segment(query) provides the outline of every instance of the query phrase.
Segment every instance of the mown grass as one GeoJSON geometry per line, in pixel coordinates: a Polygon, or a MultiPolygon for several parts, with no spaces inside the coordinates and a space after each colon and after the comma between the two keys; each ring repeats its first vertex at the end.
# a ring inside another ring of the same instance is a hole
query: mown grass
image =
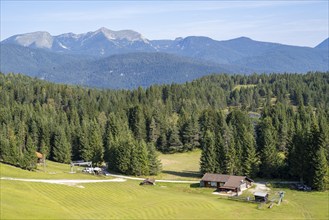
{"type": "MultiPolygon", "coordinates": [[[[328,219],[328,192],[300,192],[287,189],[274,188],[270,191],[284,190],[286,193],[282,204],[269,209],[265,206],[261,209],[255,204],[228,200],[212,194],[213,189],[199,187],[195,184],[158,183],[154,186],[139,186],[139,181],[128,180],[124,182],[91,183],[81,184],[84,188],[72,186],[54,184],[5,180],[1,180],[0,189],[1,197],[0,219],[328,219]]],[[[51,162],[47,166],[50,172],[57,172],[57,174],[49,174],[41,172],[30,172],[1,163],[1,176],[25,178],[44,178],[50,175],[53,179],[72,178],[76,177],[88,179],[99,178],[92,175],[82,174],[68,174],[70,166],[51,162]]],[[[181,159],[185,160],[182,164],[171,162],[163,166],[169,170],[198,171],[197,167],[192,165],[192,160],[198,158],[199,151],[189,153],[170,155],[161,155],[160,157],[174,162],[181,159]]]]}
{"type": "MultiPolygon", "coordinates": [[[[50,161],[47,161],[46,171],[42,165],[38,165],[36,170],[34,171],[29,171],[25,170],[12,166],[6,164],[0,163],[0,176],[3,177],[24,178],[47,179],[92,179],[107,178],[104,176],[97,176],[89,174],[81,173],[83,172],[79,171],[75,173],[74,174],[70,173],[70,166],[71,165],[58,163],[50,161]]],[[[74,168],[76,172],[77,168],[74,168]]],[[[82,169],[82,167],[78,168],[82,169]]]]}
{"type": "MultiPolygon", "coordinates": [[[[192,152],[172,154],[163,154],[159,153],[159,158],[162,163],[162,173],[155,177],[157,179],[190,180],[196,180],[200,179],[199,167],[199,163],[201,152],[202,151],[198,149],[192,152]]],[[[3,177],[25,178],[48,179],[90,179],[107,178],[103,176],[97,176],[86,174],[81,172],[82,167],[75,167],[74,170],[78,172],[71,174],[70,171],[70,165],[48,161],[46,162],[47,166],[45,171],[43,165],[38,165],[36,171],[29,171],[17,168],[6,164],[0,163],[0,175],[3,177]]]]}
{"type": "Polygon", "coordinates": [[[191,188],[189,184],[158,184],[155,186],[139,186],[139,182],[131,180],[123,183],[97,183],[83,184],[84,188],[79,188],[70,186],[42,183],[16,182],[1,179],[1,219],[306,219],[328,219],[328,197],[326,193],[310,192],[311,193],[286,190],[286,195],[282,204],[269,209],[265,206],[261,209],[255,204],[233,201],[226,199],[221,199],[217,196],[211,194],[212,189],[195,188],[191,188]]]}

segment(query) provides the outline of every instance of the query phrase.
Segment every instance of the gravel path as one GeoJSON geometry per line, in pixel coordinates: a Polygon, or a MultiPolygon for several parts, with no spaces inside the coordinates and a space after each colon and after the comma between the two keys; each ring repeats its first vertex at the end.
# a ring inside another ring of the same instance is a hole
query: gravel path
{"type": "MultiPolygon", "coordinates": [[[[1,177],[1,180],[23,181],[28,182],[38,182],[45,183],[58,184],[62,184],[72,186],[76,186],[81,188],[85,188],[83,186],[79,186],[78,184],[89,183],[110,182],[123,182],[127,180],[127,179],[134,180],[144,180],[145,178],[130,177],[121,175],[116,175],[108,173],[106,173],[106,177],[107,176],[117,177],[115,179],[105,180],[95,180],[85,179],[81,180],[77,179],[31,179],[17,178],[5,177],[1,177]]],[[[174,180],[156,180],[156,182],[171,183],[199,183],[199,181],[194,181],[174,180]]]]}
{"type": "MultiPolygon", "coordinates": [[[[197,181],[179,180],[155,180],[155,182],[172,183],[199,183],[199,181],[195,180],[197,181]]],[[[128,176],[112,174],[108,172],[105,173],[106,176],[110,176],[119,178],[135,180],[139,180],[143,181],[145,178],[130,177],[128,176]]]]}
{"type": "Polygon", "coordinates": [[[249,191],[253,193],[256,192],[266,192],[270,191],[270,188],[266,187],[265,182],[254,182],[253,185],[257,186],[254,188],[249,189],[249,191]]]}
{"type": "MultiPolygon", "coordinates": [[[[72,186],[74,186],[78,184],[87,183],[109,182],[125,182],[126,180],[122,178],[118,178],[107,180],[97,180],[83,179],[85,180],[74,179],[70,180],[66,179],[29,179],[17,178],[5,177],[1,177],[1,180],[23,181],[28,182],[38,182],[45,183],[58,184],[62,184],[72,186]]],[[[79,186],[82,188],[84,187],[79,186]]]]}

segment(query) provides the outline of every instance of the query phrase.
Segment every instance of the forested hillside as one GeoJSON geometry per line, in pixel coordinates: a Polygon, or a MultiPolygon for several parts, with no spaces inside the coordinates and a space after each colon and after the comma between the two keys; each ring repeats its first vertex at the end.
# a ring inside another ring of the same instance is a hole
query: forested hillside
{"type": "Polygon", "coordinates": [[[145,87],[155,84],[181,83],[193,80],[211,73],[231,73],[238,70],[238,68],[229,67],[230,71],[226,68],[228,66],[176,55],[163,53],[139,53],[119,54],[97,59],[93,57],[86,55],[59,54],[43,50],[8,44],[1,44],[0,51],[0,71],[4,73],[9,73],[11,72],[20,73],[41,79],[57,83],[61,83],[79,85],[96,88],[127,89],[135,89],[140,86],[145,87]]]}
{"type": "Polygon", "coordinates": [[[200,161],[200,171],[228,173],[258,177],[300,179],[320,190],[325,188],[329,156],[329,73],[310,73],[303,75],[299,74],[241,75],[214,75],[201,78],[190,83],[153,86],[146,89],[140,88],[133,90],[98,90],[65,85],[54,84],[20,75],[8,74],[0,74],[0,156],[2,161],[28,169],[34,169],[34,154],[36,150],[46,154],[49,159],[65,163],[82,159],[98,164],[104,161],[109,163],[109,169],[132,175],[146,175],[158,173],[161,166],[156,155],[156,149],[165,153],[172,153],[188,151],[198,148],[203,149],[200,161]]]}

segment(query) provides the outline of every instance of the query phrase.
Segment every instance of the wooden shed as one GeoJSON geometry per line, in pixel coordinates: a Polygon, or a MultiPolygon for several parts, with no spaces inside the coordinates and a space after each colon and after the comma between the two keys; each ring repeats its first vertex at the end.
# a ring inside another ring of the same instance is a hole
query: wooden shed
{"type": "Polygon", "coordinates": [[[142,180],[144,181],[139,184],[141,185],[155,185],[155,179],[149,178],[144,179],[146,180],[142,180]]]}
{"type": "Polygon", "coordinates": [[[268,193],[266,192],[256,192],[254,193],[255,201],[260,202],[266,202],[268,199],[268,193]]]}
{"type": "Polygon", "coordinates": [[[42,154],[39,152],[35,152],[36,154],[37,160],[38,158],[38,163],[43,163],[44,161],[44,159],[43,154],[42,154]]]}

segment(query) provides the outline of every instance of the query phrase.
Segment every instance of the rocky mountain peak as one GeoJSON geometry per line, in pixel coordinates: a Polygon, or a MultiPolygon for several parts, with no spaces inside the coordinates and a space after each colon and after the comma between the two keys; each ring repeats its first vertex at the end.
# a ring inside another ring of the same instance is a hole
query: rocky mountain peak
{"type": "Polygon", "coordinates": [[[110,30],[104,27],[103,27],[99,29],[94,33],[102,33],[110,40],[118,40],[137,41],[142,41],[147,42],[147,39],[145,38],[139,33],[135,31],[131,30],[124,30],[116,31],[110,30]]]}
{"type": "MultiPolygon", "coordinates": [[[[26,47],[31,46],[33,46],[39,48],[51,48],[53,43],[53,38],[48,32],[38,31],[39,32],[35,32],[24,34],[14,36],[11,40],[13,40],[17,42],[19,44],[26,47]]],[[[10,39],[9,37],[8,41],[10,39]]]]}

